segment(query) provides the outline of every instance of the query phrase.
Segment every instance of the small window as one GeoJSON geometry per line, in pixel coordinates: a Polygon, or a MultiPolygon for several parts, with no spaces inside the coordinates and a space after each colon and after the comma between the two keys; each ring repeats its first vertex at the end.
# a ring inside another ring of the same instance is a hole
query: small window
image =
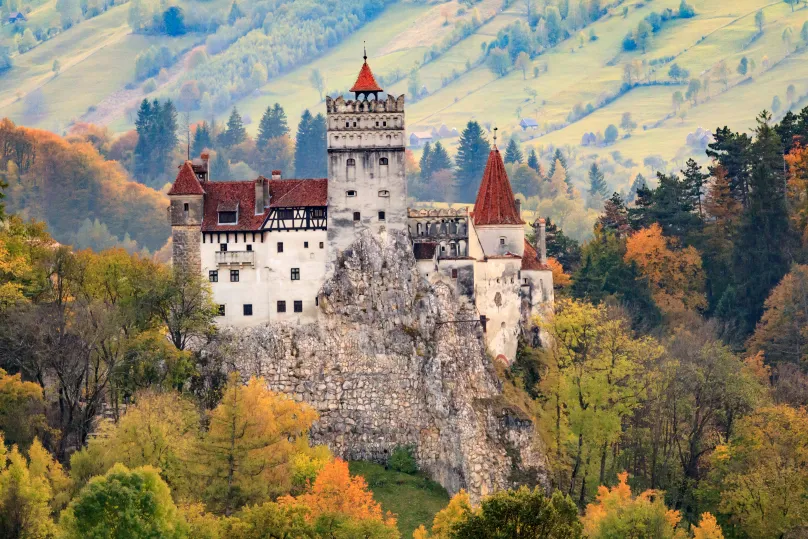
{"type": "Polygon", "coordinates": [[[380,158],[379,164],[383,166],[387,166],[388,164],[388,158],[384,157],[382,158],[380,158]]]}
{"type": "Polygon", "coordinates": [[[325,210],[322,208],[316,208],[312,210],[311,211],[311,216],[314,218],[324,218],[325,216],[325,210]]]}
{"type": "Polygon", "coordinates": [[[355,120],[353,123],[353,127],[356,127],[357,126],[357,122],[355,120]]]}
{"type": "Polygon", "coordinates": [[[218,271],[214,270],[210,270],[212,271],[209,271],[209,282],[218,282],[218,271]]]}
{"type": "Polygon", "coordinates": [[[451,272],[451,277],[455,279],[458,277],[458,270],[456,269],[452,269],[451,272]]]}
{"type": "Polygon", "coordinates": [[[277,242],[277,252],[279,253],[283,253],[283,242],[277,242]]]}
{"type": "Polygon", "coordinates": [[[219,224],[236,224],[238,220],[236,211],[219,211],[218,214],[219,224]]]}
{"type": "Polygon", "coordinates": [[[507,240],[503,237],[500,237],[500,245],[503,246],[505,245],[506,241],[507,240]]]}
{"type": "Polygon", "coordinates": [[[385,120],[383,123],[384,128],[385,127],[387,126],[387,122],[385,120]]]}
{"type": "Polygon", "coordinates": [[[315,299],[315,306],[319,306],[319,296],[316,296],[315,299]]]}
{"type": "Polygon", "coordinates": [[[324,242],[319,242],[319,248],[322,249],[324,248],[324,242]]]}
{"type": "Polygon", "coordinates": [[[356,223],[357,222],[361,220],[361,217],[360,212],[353,212],[353,219],[356,223]]]}
{"type": "Polygon", "coordinates": [[[293,219],[294,219],[295,215],[293,214],[295,213],[293,209],[278,209],[277,212],[278,219],[284,220],[293,219]]]}
{"type": "Polygon", "coordinates": [[[441,248],[441,252],[446,252],[446,247],[442,245],[441,248]]]}
{"type": "Polygon", "coordinates": [[[295,300],[294,303],[294,312],[297,313],[301,313],[303,309],[302,306],[302,301],[300,300],[295,300]]]}
{"type": "Polygon", "coordinates": [[[189,203],[184,203],[184,212],[189,212],[189,203]]]}
{"type": "Polygon", "coordinates": [[[280,313],[285,313],[286,311],[286,305],[285,301],[277,301],[277,312],[280,313]]]}
{"type": "Polygon", "coordinates": [[[390,195],[389,190],[381,190],[378,192],[378,196],[381,197],[389,197],[390,195]]]}
{"type": "Polygon", "coordinates": [[[246,249],[249,253],[250,252],[253,250],[252,246],[253,248],[252,244],[248,244],[246,247],[246,249]]]}
{"type": "Polygon", "coordinates": [[[356,164],[356,163],[354,158],[348,158],[347,161],[347,166],[355,166],[356,164]]]}
{"type": "Polygon", "coordinates": [[[304,243],[304,248],[308,249],[307,248],[309,247],[309,243],[310,242],[306,241],[304,243]]]}
{"type": "Polygon", "coordinates": [[[296,280],[300,280],[300,269],[298,268],[292,268],[291,271],[291,280],[295,281],[296,280]]]}
{"type": "Polygon", "coordinates": [[[225,306],[224,304],[220,304],[219,306],[218,304],[218,316],[225,316],[225,306]]]}
{"type": "Polygon", "coordinates": [[[345,124],[346,129],[348,127],[350,127],[350,122],[346,121],[345,124]]]}
{"type": "Polygon", "coordinates": [[[346,194],[347,194],[348,197],[355,197],[357,196],[357,192],[354,190],[348,190],[346,194]]]}
{"type": "Polygon", "coordinates": [[[233,282],[239,282],[239,270],[230,270],[230,281],[233,282]]]}
{"type": "Polygon", "coordinates": [[[253,308],[252,304],[244,304],[243,307],[243,315],[246,316],[252,316],[253,314],[253,308]]]}
{"type": "Polygon", "coordinates": [[[376,127],[379,127],[380,124],[379,121],[376,121],[375,124],[376,127]]]}
{"type": "Polygon", "coordinates": [[[220,243],[220,251],[223,252],[227,252],[227,245],[226,243],[222,243],[221,245],[220,243]]]}
{"type": "Polygon", "coordinates": [[[385,216],[386,218],[385,211],[379,211],[378,213],[378,217],[379,221],[385,221],[385,216]]]}

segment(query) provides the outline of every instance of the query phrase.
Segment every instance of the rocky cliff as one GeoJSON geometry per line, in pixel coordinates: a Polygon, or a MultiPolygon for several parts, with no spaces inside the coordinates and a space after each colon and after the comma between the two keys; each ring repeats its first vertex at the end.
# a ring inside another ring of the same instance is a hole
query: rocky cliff
{"type": "Polygon", "coordinates": [[[347,459],[361,459],[383,462],[398,445],[413,445],[420,466],[452,493],[465,487],[475,499],[489,492],[519,483],[544,483],[546,463],[529,418],[505,402],[490,358],[486,354],[481,327],[469,302],[456,297],[449,285],[429,283],[418,274],[408,238],[402,233],[392,232],[379,236],[367,232],[337,261],[335,273],[321,289],[319,323],[300,326],[276,324],[248,329],[226,331],[220,350],[244,376],[259,375],[265,377],[272,389],[312,404],[321,414],[311,433],[314,442],[327,444],[335,454],[347,459]]]}

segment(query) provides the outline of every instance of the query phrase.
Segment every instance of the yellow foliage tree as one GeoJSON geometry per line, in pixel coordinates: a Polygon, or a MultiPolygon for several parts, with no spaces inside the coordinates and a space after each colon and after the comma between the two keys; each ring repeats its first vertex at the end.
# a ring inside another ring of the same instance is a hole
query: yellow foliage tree
{"type": "Polygon", "coordinates": [[[450,539],[453,537],[452,532],[453,526],[463,520],[467,515],[473,511],[469,495],[465,490],[461,489],[458,493],[453,496],[447,506],[436,514],[433,520],[433,524],[431,530],[431,535],[427,532],[426,528],[422,525],[413,532],[413,539],[425,539],[429,538],[438,539],[450,539]]]}
{"type": "Polygon", "coordinates": [[[721,528],[718,524],[716,519],[710,512],[706,512],[701,515],[701,520],[698,526],[694,527],[693,532],[693,539],[725,539],[721,528]]]}
{"type": "Polygon", "coordinates": [[[627,239],[625,261],[636,264],[642,274],[648,282],[654,300],[663,312],[670,313],[701,309],[707,305],[704,289],[705,280],[700,253],[693,247],[678,249],[676,239],[663,237],[661,226],[654,222],[650,227],[639,230],[627,239]]]}
{"type": "Polygon", "coordinates": [[[0,368],[0,428],[8,444],[18,444],[24,448],[31,444],[37,434],[41,434],[49,430],[47,426],[44,411],[45,404],[42,387],[35,383],[22,381],[21,374],[10,375],[4,370],[0,368]]]}

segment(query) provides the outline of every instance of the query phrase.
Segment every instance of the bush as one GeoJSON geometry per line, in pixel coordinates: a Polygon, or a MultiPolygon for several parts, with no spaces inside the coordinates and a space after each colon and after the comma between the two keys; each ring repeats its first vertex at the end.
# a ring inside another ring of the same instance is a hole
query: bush
{"type": "Polygon", "coordinates": [[[388,461],[388,467],[396,471],[409,474],[414,474],[419,470],[414,455],[414,446],[399,446],[395,448],[388,461]]]}

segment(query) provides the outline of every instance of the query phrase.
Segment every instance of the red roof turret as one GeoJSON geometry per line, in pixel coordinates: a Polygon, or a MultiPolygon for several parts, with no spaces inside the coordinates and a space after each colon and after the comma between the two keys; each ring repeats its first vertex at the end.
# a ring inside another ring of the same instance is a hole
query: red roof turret
{"type": "Polygon", "coordinates": [[[517,225],[524,224],[517,210],[513,193],[502,158],[496,146],[490,153],[475,203],[473,217],[475,225],[517,225]]]}
{"type": "Polygon", "coordinates": [[[190,161],[186,161],[181,167],[176,179],[167,195],[204,195],[205,193],[199,181],[190,161]]]}
{"type": "Polygon", "coordinates": [[[363,57],[364,61],[356,81],[350,91],[356,93],[371,93],[384,91],[377,83],[367,62],[366,51],[363,57]]]}

